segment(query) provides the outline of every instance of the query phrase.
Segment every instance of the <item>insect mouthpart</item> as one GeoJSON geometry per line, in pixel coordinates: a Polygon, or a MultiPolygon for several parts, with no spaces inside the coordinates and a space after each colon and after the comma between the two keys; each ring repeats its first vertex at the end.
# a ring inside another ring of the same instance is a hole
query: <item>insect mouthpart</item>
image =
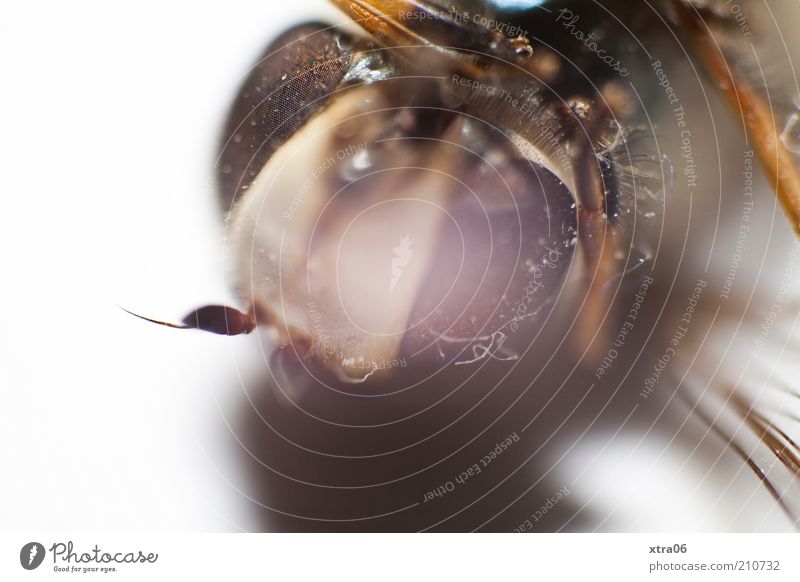
{"type": "Polygon", "coordinates": [[[569,268],[577,222],[570,192],[549,170],[524,157],[495,126],[443,107],[440,83],[398,79],[380,84],[359,85],[348,88],[281,146],[258,174],[232,212],[227,239],[239,297],[278,330],[281,345],[295,348],[299,356],[310,356],[356,381],[400,358],[468,360],[474,357],[472,338],[500,338],[501,344],[522,322],[553,302],[569,268]]]}

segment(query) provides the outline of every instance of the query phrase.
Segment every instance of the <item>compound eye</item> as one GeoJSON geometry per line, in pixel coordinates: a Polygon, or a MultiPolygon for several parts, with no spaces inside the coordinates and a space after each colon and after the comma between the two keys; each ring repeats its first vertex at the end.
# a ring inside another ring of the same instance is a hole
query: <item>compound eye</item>
{"type": "Polygon", "coordinates": [[[229,113],[223,134],[218,169],[225,212],[229,211],[235,202],[246,190],[267,161],[293,134],[326,105],[351,63],[353,40],[348,35],[323,24],[309,23],[299,25],[287,31],[270,44],[263,56],[252,69],[239,91],[229,113]]]}

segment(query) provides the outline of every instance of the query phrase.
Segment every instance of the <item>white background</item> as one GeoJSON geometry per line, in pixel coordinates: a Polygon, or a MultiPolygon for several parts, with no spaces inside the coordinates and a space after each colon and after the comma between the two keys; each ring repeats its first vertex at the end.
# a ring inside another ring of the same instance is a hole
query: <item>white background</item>
{"type": "Polygon", "coordinates": [[[232,301],[225,282],[221,254],[223,225],[212,181],[217,136],[229,104],[244,74],[272,38],[290,25],[310,16],[340,22],[344,18],[322,1],[283,2],[238,0],[221,3],[26,2],[4,7],[0,22],[0,60],[2,67],[0,134],[3,204],[0,246],[3,262],[0,321],[0,531],[248,530],[255,527],[237,490],[245,477],[237,473],[234,442],[228,429],[242,396],[236,376],[259,364],[257,349],[248,338],[227,338],[155,327],[125,314],[116,305],[159,318],[176,319],[200,304],[232,301]]]}

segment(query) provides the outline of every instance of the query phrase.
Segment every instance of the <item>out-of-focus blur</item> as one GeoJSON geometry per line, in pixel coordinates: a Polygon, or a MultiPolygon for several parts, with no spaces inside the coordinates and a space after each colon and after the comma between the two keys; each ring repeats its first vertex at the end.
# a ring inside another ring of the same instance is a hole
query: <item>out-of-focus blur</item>
{"type": "Polygon", "coordinates": [[[231,390],[237,376],[248,374],[248,354],[258,349],[244,338],[220,338],[150,326],[123,313],[116,305],[161,318],[177,317],[195,303],[230,300],[221,269],[222,227],[212,179],[216,143],[227,105],[247,68],[268,40],[289,24],[320,15],[345,20],[323,2],[281,3],[239,1],[216,5],[145,2],[136,4],[36,2],[18,6],[0,20],[3,77],[0,148],[5,209],[0,237],[3,261],[2,308],[0,315],[0,464],[5,468],[0,494],[0,528],[7,530],[235,530],[256,528],[239,490],[243,478],[234,457],[236,443],[228,426],[242,395],[231,390]]]}
{"type": "MultiPolygon", "coordinates": [[[[327,472],[325,453],[317,466],[282,450],[289,435],[324,449],[329,441],[303,425],[319,426],[289,400],[304,396],[263,391],[270,337],[217,337],[150,325],[119,309],[174,322],[191,308],[208,303],[236,304],[224,255],[224,226],[214,165],[226,112],[247,72],[269,42],[291,25],[311,19],[352,27],[345,17],[322,0],[282,3],[237,0],[213,6],[146,2],[130,6],[96,2],[78,6],[43,2],[16,7],[14,17],[0,20],[0,56],[5,80],[0,110],[0,152],[6,208],[0,240],[4,265],[0,319],[0,466],[5,467],[0,493],[0,529],[63,531],[225,531],[349,527],[347,510],[326,506],[345,477],[352,476],[361,509],[372,504],[373,473],[327,472]],[[305,478],[334,486],[296,494],[292,488],[305,478]],[[314,519],[332,512],[343,520],[337,525],[314,519]],[[308,499],[320,502],[296,520],[308,499]]],[[[574,517],[555,522],[554,529],[645,530],[786,530],[792,526],[749,469],[701,427],[652,412],[628,425],[627,408],[609,412],[609,424],[595,423],[587,412],[585,433],[577,431],[530,466],[519,449],[496,481],[516,473],[515,490],[505,490],[496,510],[537,481],[542,505],[567,486],[569,498],[559,509],[574,517]]],[[[672,199],[667,204],[675,225],[692,212],[719,212],[720,229],[694,217],[691,232],[663,238],[663,253],[715,284],[726,279],[739,228],[740,200],[728,205],[719,193],[741,186],[742,159],[716,157],[736,152],[740,138],[721,99],[712,95],[708,106],[715,114],[696,122],[698,143],[717,143],[719,150],[697,147],[698,163],[721,173],[708,179],[714,202],[672,199]],[[670,246],[683,237],[699,247],[670,246]]],[[[749,342],[758,332],[743,333],[736,315],[701,338],[703,358],[717,369],[700,369],[687,351],[673,370],[661,385],[702,384],[730,373],[761,387],[779,377],[791,384],[798,371],[789,367],[795,316],[787,316],[770,334],[757,370],[737,370],[738,353],[752,354],[749,342]]],[[[756,330],[769,314],[792,241],[791,231],[763,179],[756,178],[759,200],[748,254],[738,272],[736,301],[753,301],[747,325],[756,330]]],[[[420,426],[426,454],[446,461],[501,418],[517,393],[499,394],[484,417],[473,415],[455,441],[430,437],[439,427],[420,426]]],[[[365,455],[402,446],[414,438],[374,440],[367,429],[361,442],[349,433],[337,452],[352,450],[365,455]]],[[[788,43],[800,24],[796,2],[771,2],[788,43]]],[[[452,497],[455,530],[482,526],[452,497]]],[[[617,366],[643,369],[664,353],[653,347],[638,364],[628,353],[617,366]]],[[[346,419],[351,411],[325,410],[327,393],[307,410],[346,419]]],[[[375,494],[375,514],[393,505],[393,489],[375,494]]],[[[511,511],[502,518],[505,530],[531,517],[511,511]]],[[[461,404],[482,403],[481,387],[473,384],[461,404]]],[[[662,116],[664,145],[676,138],[671,118],[662,116]]],[[[694,99],[704,96],[701,85],[675,77],[676,86],[693,86],[694,99]]],[[[433,420],[455,424],[461,418],[451,411],[433,420]]],[[[416,415],[412,399],[397,414],[416,415]]],[[[486,444],[471,445],[478,463],[486,444]]],[[[659,279],[661,294],[669,291],[669,276],[659,279]]],[[[516,411],[517,418],[536,416],[536,410],[516,411]]],[[[423,488],[413,491],[419,504],[427,497],[423,488]]],[[[395,508],[401,512],[408,499],[398,495],[395,508]]],[[[557,417],[543,423],[559,433],[557,417]]],[[[689,300],[682,287],[673,303],[689,300]]],[[[775,460],[762,455],[758,460],[763,468],[775,460]]],[[[384,528],[404,528],[400,518],[384,528]]]]}

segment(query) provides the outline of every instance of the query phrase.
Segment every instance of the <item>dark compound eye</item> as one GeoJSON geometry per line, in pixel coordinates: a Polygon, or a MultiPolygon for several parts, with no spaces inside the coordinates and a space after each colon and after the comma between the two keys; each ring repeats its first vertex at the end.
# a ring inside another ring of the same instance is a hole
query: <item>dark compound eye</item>
{"type": "Polygon", "coordinates": [[[307,23],[290,29],[274,41],[248,75],[233,104],[224,131],[218,169],[225,211],[229,210],[237,197],[245,190],[274,152],[318,111],[324,107],[350,66],[352,41],[347,35],[335,31],[323,24],[307,23]]]}

